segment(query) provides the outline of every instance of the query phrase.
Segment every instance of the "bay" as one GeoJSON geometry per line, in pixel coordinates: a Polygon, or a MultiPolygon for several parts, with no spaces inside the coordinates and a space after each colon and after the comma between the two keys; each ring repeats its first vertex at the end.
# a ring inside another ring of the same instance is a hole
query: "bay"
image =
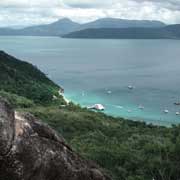
{"type": "Polygon", "coordinates": [[[180,41],[172,40],[126,40],[70,39],[64,39],[57,37],[28,37],[6,36],[0,38],[0,49],[5,51],[18,58],[29,62],[35,65],[48,75],[54,81],[65,88],[65,96],[75,102],[83,106],[87,106],[98,103],[103,104],[106,108],[105,113],[112,115],[160,125],[168,125],[180,123],[180,116],[176,116],[176,112],[180,112],[180,106],[175,106],[174,103],[180,101],[180,41]],[[127,88],[130,85],[135,88],[131,90],[127,88]],[[163,113],[167,109],[169,113],[163,113]],[[138,107],[143,105],[144,109],[138,107]]]}

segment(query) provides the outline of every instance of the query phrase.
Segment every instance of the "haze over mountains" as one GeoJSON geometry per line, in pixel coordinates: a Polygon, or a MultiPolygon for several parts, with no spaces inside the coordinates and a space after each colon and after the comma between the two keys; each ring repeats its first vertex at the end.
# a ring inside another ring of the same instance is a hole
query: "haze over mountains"
{"type": "Polygon", "coordinates": [[[65,18],[57,21],[50,24],[41,25],[33,26],[28,27],[20,29],[4,28],[0,28],[0,35],[15,35],[32,36],[58,36],[69,33],[70,32],[77,30],[77,29],[79,26],[79,24],[74,22],[70,20],[65,18]]]}
{"type": "Polygon", "coordinates": [[[67,38],[94,38],[117,39],[180,39],[180,25],[167,25],[162,22],[158,21],[142,20],[130,20],[111,18],[107,18],[99,19],[95,21],[83,24],[76,23],[67,18],[64,18],[50,24],[40,25],[28,27],[20,29],[4,28],[0,28],[0,35],[4,35],[31,36],[57,36],[67,38]]]}
{"type": "Polygon", "coordinates": [[[121,28],[140,27],[155,28],[159,27],[163,27],[166,25],[165,24],[159,21],[139,20],[129,20],[121,19],[107,18],[99,19],[90,23],[80,24],[72,21],[69,19],[66,18],[59,20],[50,24],[34,26],[24,28],[20,29],[2,28],[0,28],[0,35],[15,35],[34,36],[61,36],[67,34],[71,32],[87,29],[92,28],[121,28]]]}

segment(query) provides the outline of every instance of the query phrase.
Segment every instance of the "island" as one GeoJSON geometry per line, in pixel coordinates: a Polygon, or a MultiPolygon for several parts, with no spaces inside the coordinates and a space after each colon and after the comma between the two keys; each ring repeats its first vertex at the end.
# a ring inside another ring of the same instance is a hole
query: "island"
{"type": "Polygon", "coordinates": [[[150,27],[138,27],[118,28],[91,28],[73,32],[67,34],[62,36],[64,38],[70,38],[89,39],[180,39],[180,25],[178,24],[176,25],[171,25],[163,27],[158,27],[154,28],[150,27]]]}

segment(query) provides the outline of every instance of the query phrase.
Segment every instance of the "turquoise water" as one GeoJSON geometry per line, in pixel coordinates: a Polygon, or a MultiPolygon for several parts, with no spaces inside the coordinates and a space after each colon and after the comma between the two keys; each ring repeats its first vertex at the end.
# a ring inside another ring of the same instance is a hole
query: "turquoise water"
{"type": "Polygon", "coordinates": [[[117,116],[163,125],[167,125],[180,123],[180,116],[175,115],[176,111],[180,111],[180,107],[173,105],[174,102],[180,101],[180,41],[172,40],[92,40],[64,39],[52,37],[0,37],[0,48],[17,57],[32,63],[37,66],[47,74],[53,80],[65,88],[65,93],[66,97],[84,106],[100,103],[106,107],[105,113],[117,116]],[[130,85],[135,86],[133,90],[126,88],[130,85]],[[167,115],[162,111],[166,109],[170,110],[167,115]],[[145,107],[142,111],[137,107],[141,105],[145,107]]]}

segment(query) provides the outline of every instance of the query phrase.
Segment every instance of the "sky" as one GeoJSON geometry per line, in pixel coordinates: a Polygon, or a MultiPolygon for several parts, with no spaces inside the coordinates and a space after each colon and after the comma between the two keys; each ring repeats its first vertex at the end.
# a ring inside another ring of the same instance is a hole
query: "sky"
{"type": "Polygon", "coordinates": [[[162,21],[168,24],[180,23],[180,0],[0,0],[0,27],[13,26],[25,26],[50,23],[59,19],[66,17],[71,19],[74,21],[82,23],[92,21],[101,18],[107,17],[127,19],[136,19],[140,20],[144,19],[149,20],[157,20],[162,21]]]}

